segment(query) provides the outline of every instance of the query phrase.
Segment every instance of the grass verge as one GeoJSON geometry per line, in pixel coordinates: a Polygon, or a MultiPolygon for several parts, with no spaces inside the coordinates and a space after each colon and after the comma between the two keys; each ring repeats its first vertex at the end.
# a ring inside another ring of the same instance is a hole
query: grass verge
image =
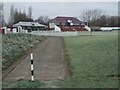
{"type": "Polygon", "coordinates": [[[8,82],[3,82],[2,85],[3,87],[1,88],[58,88],[60,87],[56,87],[56,81],[36,81],[32,82],[29,80],[20,80],[22,81],[8,82]]]}
{"type": "Polygon", "coordinates": [[[45,38],[43,37],[33,35],[25,34],[5,34],[3,35],[2,36],[2,70],[4,70],[8,68],[11,64],[17,60],[23,55],[24,55],[25,52],[29,49],[34,46],[39,42],[40,42],[45,38]]]}
{"type": "Polygon", "coordinates": [[[73,72],[73,76],[62,81],[58,81],[58,85],[59,85],[63,88],[117,88],[118,86],[118,49],[118,36],[116,35],[108,36],[108,35],[106,36],[84,36],[70,37],[66,37],[64,38],[65,40],[66,49],[68,53],[70,60],[70,64],[69,66],[72,72],[73,72]]]}

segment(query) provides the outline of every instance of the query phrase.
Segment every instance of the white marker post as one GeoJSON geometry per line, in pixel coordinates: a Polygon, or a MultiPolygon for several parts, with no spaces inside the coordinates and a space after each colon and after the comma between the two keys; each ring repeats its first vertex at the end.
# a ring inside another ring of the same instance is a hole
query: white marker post
{"type": "Polygon", "coordinates": [[[31,81],[34,82],[34,74],[33,61],[33,53],[31,53],[31,81]]]}

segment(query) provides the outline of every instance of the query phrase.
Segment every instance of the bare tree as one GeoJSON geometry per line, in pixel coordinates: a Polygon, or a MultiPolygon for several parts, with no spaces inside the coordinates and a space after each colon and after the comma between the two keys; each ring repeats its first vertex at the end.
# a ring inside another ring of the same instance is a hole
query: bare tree
{"type": "Polygon", "coordinates": [[[10,12],[9,21],[8,22],[8,26],[12,26],[14,23],[14,18],[15,10],[14,5],[11,5],[10,12]]]}
{"type": "Polygon", "coordinates": [[[108,20],[107,18],[108,22],[108,26],[119,26],[119,23],[118,22],[120,18],[119,16],[109,16],[108,20]]]}
{"type": "MultiPolygon", "coordinates": [[[[103,15],[103,11],[99,9],[93,9],[95,10],[91,10],[83,11],[81,16],[83,21],[86,22],[88,22],[90,24],[91,21],[95,21],[100,18],[101,15],[103,15]]],[[[94,23],[95,25],[95,22],[94,23]]]]}
{"type": "Polygon", "coordinates": [[[28,16],[25,12],[24,10],[23,12],[19,9],[18,11],[17,7],[14,14],[14,24],[19,22],[22,21],[26,21],[30,22],[34,21],[30,18],[28,18],[28,16]],[[19,12],[19,10],[20,10],[20,11],[19,12]]]}
{"type": "Polygon", "coordinates": [[[28,10],[28,18],[30,18],[31,20],[32,16],[32,7],[30,6],[28,10]]]}
{"type": "Polygon", "coordinates": [[[99,9],[96,9],[92,11],[92,20],[96,20],[100,18],[103,14],[103,11],[99,9]]]}
{"type": "Polygon", "coordinates": [[[0,26],[1,28],[4,24],[4,18],[3,7],[4,7],[3,3],[0,3],[0,26]]]}
{"type": "Polygon", "coordinates": [[[89,22],[91,20],[92,16],[92,11],[90,10],[86,10],[88,11],[83,11],[81,16],[83,21],[85,22],[89,22]]]}
{"type": "Polygon", "coordinates": [[[100,26],[107,26],[108,24],[108,16],[107,15],[103,15],[98,19],[96,21],[99,25],[100,26]]]}
{"type": "Polygon", "coordinates": [[[19,8],[18,10],[18,8],[14,8],[14,5],[12,5],[10,10],[10,14],[9,19],[8,26],[12,26],[12,25],[21,21],[25,21],[32,22],[33,21],[32,16],[32,9],[33,8],[29,7],[29,15],[26,14],[25,9],[23,11],[19,8]]]}
{"type": "Polygon", "coordinates": [[[47,16],[40,16],[34,21],[36,21],[41,24],[47,25],[49,20],[51,19],[47,16]]]}

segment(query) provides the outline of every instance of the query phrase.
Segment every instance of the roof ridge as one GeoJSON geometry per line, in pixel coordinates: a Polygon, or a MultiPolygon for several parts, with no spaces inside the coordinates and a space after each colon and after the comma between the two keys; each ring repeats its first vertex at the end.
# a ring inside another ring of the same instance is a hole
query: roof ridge
{"type": "MultiPolygon", "coordinates": [[[[17,23],[24,22],[31,23],[33,22],[24,21],[20,21],[17,23]]],[[[33,23],[37,23],[39,22],[35,22],[33,23]]]]}
{"type": "Polygon", "coordinates": [[[73,17],[62,16],[58,16],[55,18],[59,17],[64,18],[75,18],[73,17]]]}

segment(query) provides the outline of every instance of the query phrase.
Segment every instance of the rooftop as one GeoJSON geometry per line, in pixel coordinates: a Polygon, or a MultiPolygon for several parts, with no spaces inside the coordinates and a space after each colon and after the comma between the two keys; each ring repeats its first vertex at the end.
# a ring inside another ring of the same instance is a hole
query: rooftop
{"type": "Polygon", "coordinates": [[[46,26],[41,24],[40,24],[37,22],[20,22],[13,25],[14,26],[46,26]]]}
{"type": "Polygon", "coordinates": [[[59,17],[55,17],[55,18],[50,20],[49,22],[68,22],[66,21],[70,20],[74,23],[83,23],[83,22],[73,17],[65,17],[57,16],[59,17]]]}

